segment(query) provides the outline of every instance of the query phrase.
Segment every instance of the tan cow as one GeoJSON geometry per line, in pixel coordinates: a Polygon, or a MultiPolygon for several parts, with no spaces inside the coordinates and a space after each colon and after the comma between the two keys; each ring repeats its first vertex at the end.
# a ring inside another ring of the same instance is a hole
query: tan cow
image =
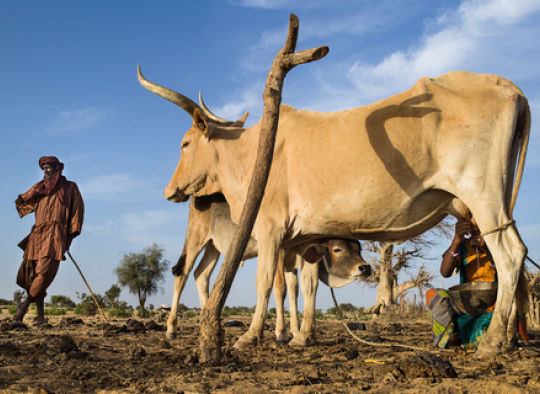
{"type": "MultiPolygon", "coordinates": [[[[507,348],[512,330],[509,324],[518,278],[527,251],[511,217],[523,171],[530,128],[530,110],[521,90],[508,80],[497,76],[460,71],[433,78],[423,77],[409,90],[369,105],[339,112],[325,113],[298,111],[287,105],[281,106],[273,163],[253,233],[258,242],[257,307],[250,329],[234,345],[239,348],[255,343],[261,335],[279,250],[320,237],[384,240],[401,240],[413,237],[429,229],[449,214],[459,217],[474,217],[496,262],[499,278],[497,304],[491,325],[477,352],[477,356],[494,355],[507,348]]],[[[186,105],[187,97],[147,81],[139,73],[139,79],[146,88],[182,107],[193,117],[193,124],[182,140],[180,161],[170,183],[165,189],[165,198],[175,202],[186,201],[189,195],[199,196],[222,192],[230,205],[233,222],[238,221],[247,192],[256,154],[260,123],[248,128],[229,128],[207,117],[197,105],[186,105]]]]}
{"type": "MultiPolygon", "coordinates": [[[[276,331],[277,341],[282,343],[289,342],[284,319],[284,301],[286,294],[284,279],[285,275],[289,294],[291,321],[291,332],[295,337],[304,331],[313,331],[315,327],[314,317],[316,292],[319,276],[328,286],[339,287],[348,284],[362,276],[368,276],[371,270],[361,257],[361,250],[359,241],[331,239],[323,242],[319,240],[300,246],[294,247],[282,254],[274,280],[274,292],[277,312],[276,331]],[[305,303],[304,312],[310,311],[300,329],[297,309],[298,283],[297,272],[301,268],[301,282],[305,303]],[[304,256],[309,264],[305,265],[304,256]]],[[[171,313],[167,325],[167,337],[174,338],[177,330],[177,310],[179,299],[198,256],[204,249],[204,254],[194,274],[202,309],[206,305],[209,295],[209,285],[210,277],[218,261],[221,254],[225,254],[231,243],[237,226],[232,222],[229,205],[220,193],[209,196],[195,197],[190,200],[190,209],[183,251],[178,262],[172,269],[175,279],[171,313]]],[[[251,237],[243,257],[244,261],[257,256],[257,241],[251,237]]],[[[306,344],[293,340],[289,344],[301,346],[306,344]]]]}

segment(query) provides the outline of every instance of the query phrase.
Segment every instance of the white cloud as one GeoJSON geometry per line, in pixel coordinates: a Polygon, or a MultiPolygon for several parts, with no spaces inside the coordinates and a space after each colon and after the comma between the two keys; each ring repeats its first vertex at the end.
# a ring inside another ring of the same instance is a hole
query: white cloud
{"type": "Polygon", "coordinates": [[[108,221],[98,224],[89,224],[85,226],[85,231],[91,233],[102,235],[106,235],[110,234],[119,235],[122,239],[140,246],[147,246],[153,243],[172,245],[177,245],[181,249],[187,224],[188,206],[186,203],[183,209],[159,210],[149,210],[141,212],[121,214],[118,219],[108,221]]]}
{"type": "Polygon", "coordinates": [[[93,199],[111,201],[132,201],[148,199],[161,194],[161,192],[151,187],[152,183],[145,179],[135,178],[130,175],[124,174],[114,174],[110,175],[99,176],[88,180],[79,181],[78,184],[85,199],[93,199]]]}
{"type": "MultiPolygon", "coordinates": [[[[467,69],[473,71],[478,68],[491,73],[491,61],[495,56],[499,61],[502,56],[508,56],[510,61],[517,51],[527,60],[531,43],[523,39],[518,26],[540,9],[540,1],[526,1],[507,0],[479,1],[464,1],[457,10],[449,11],[442,15],[432,27],[439,30],[429,35],[425,35],[417,46],[411,46],[407,51],[398,51],[389,55],[381,62],[375,65],[357,62],[349,70],[348,77],[352,83],[369,102],[409,88],[421,76],[435,76],[457,69],[467,69]]],[[[514,65],[523,68],[524,64],[514,65]]],[[[535,43],[536,53],[539,45],[535,43]]],[[[537,26],[536,33],[540,33],[537,26]]]]}
{"type": "Polygon", "coordinates": [[[70,131],[76,131],[83,130],[103,119],[105,116],[107,111],[98,106],[94,106],[81,109],[68,109],[60,111],[56,116],[51,126],[51,132],[60,133],[70,131]]]}

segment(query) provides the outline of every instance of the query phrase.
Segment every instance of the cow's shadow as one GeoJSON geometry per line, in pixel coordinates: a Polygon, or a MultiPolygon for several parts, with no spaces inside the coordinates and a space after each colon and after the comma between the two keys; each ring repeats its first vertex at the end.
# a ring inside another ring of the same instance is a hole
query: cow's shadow
{"type": "MultiPolygon", "coordinates": [[[[365,125],[369,140],[372,147],[388,172],[392,177],[408,195],[411,195],[410,191],[414,190],[416,185],[421,184],[422,180],[415,173],[400,150],[394,147],[385,127],[386,122],[390,119],[395,118],[421,118],[429,114],[443,112],[439,109],[431,107],[417,107],[416,105],[430,101],[433,97],[433,94],[425,93],[406,100],[399,105],[392,105],[384,107],[374,111],[366,118],[365,125]]],[[[400,131],[406,136],[409,130],[404,129],[400,131]]],[[[418,143],[423,142],[419,140],[418,143]]]]}

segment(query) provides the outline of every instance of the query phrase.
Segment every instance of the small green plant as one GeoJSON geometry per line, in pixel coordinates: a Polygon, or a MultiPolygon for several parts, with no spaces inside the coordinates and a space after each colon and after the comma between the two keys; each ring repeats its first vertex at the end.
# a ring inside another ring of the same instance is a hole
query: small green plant
{"type": "Polygon", "coordinates": [[[153,317],[156,313],[155,311],[151,311],[147,309],[144,309],[144,311],[142,314],[140,309],[138,309],[137,312],[137,316],[140,317],[148,318],[153,317]]]}
{"type": "Polygon", "coordinates": [[[56,308],[52,307],[54,308],[47,308],[44,310],[44,314],[47,315],[65,315],[66,313],[66,309],[60,308],[56,308]]]}
{"type": "Polygon", "coordinates": [[[272,319],[274,318],[274,314],[270,313],[267,313],[266,315],[266,319],[272,319]]]}
{"type": "Polygon", "coordinates": [[[108,315],[110,316],[123,317],[128,318],[132,317],[133,313],[133,310],[129,309],[125,309],[115,308],[117,309],[112,309],[108,311],[108,315]]]}
{"type": "MultiPolygon", "coordinates": [[[[80,294],[76,292],[78,298],[81,302],[77,304],[75,310],[75,314],[80,315],[88,316],[92,316],[98,313],[99,309],[94,300],[92,296],[85,293],[80,294]]],[[[95,297],[101,308],[105,307],[104,306],[104,301],[101,295],[96,293],[95,297]]]]}
{"type": "Polygon", "coordinates": [[[8,312],[10,315],[14,315],[16,313],[17,309],[17,307],[15,306],[11,306],[8,308],[8,312]]]}
{"type": "Polygon", "coordinates": [[[183,316],[188,319],[191,318],[195,317],[196,315],[193,311],[189,311],[189,310],[185,312],[184,312],[183,316]]]}

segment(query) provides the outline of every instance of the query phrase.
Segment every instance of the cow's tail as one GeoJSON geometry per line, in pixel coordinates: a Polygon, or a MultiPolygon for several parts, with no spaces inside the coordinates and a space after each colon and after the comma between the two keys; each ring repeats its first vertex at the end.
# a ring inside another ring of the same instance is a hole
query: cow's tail
{"type": "Polygon", "coordinates": [[[512,161],[513,165],[509,169],[511,172],[516,171],[514,180],[513,187],[509,209],[509,215],[511,219],[513,215],[513,210],[517,201],[517,197],[522,178],[527,151],[529,139],[531,120],[530,107],[529,109],[528,100],[523,96],[519,96],[522,100],[523,106],[518,116],[518,120],[514,134],[512,146],[512,153],[516,149],[520,150],[515,153],[519,155],[517,169],[515,169],[515,161],[512,161]],[[519,141],[521,141],[521,143],[518,147],[519,141]]]}

